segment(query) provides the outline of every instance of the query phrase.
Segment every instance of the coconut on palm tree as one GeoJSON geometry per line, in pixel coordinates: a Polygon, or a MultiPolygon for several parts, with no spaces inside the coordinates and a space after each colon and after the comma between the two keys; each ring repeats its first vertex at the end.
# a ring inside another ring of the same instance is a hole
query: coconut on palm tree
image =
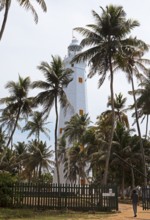
{"type": "Polygon", "coordinates": [[[58,156],[57,141],[58,118],[58,103],[60,103],[61,107],[67,109],[69,106],[69,102],[66,95],[64,88],[66,88],[68,85],[72,80],[72,70],[68,68],[65,68],[62,59],[58,56],[52,56],[52,60],[50,64],[46,62],[41,62],[41,64],[37,68],[41,71],[45,78],[45,81],[43,80],[36,81],[32,83],[32,88],[36,88],[41,89],[43,90],[35,97],[35,101],[37,104],[41,104],[43,107],[43,114],[46,114],[47,118],[49,114],[54,105],[56,118],[55,123],[55,156],[56,164],[57,176],[57,180],[58,184],[60,183],[59,170],[58,156]]]}
{"type": "Polygon", "coordinates": [[[109,161],[114,130],[115,115],[114,106],[114,94],[113,83],[114,79],[113,74],[113,68],[112,64],[115,58],[118,53],[122,53],[122,44],[127,36],[134,27],[139,26],[139,24],[136,20],[126,19],[126,14],[122,7],[120,6],[109,5],[105,9],[101,7],[103,13],[100,15],[93,10],[92,13],[95,19],[95,24],[88,24],[86,28],[79,27],[74,29],[82,34],[84,38],[81,42],[81,46],[89,48],[79,54],[75,56],[72,62],[78,62],[82,60],[88,62],[90,68],[89,77],[91,77],[97,73],[98,73],[100,77],[99,82],[99,88],[103,83],[109,71],[110,81],[111,104],[113,117],[112,118],[112,126],[109,139],[109,144],[104,176],[103,182],[106,184],[107,182],[108,171],[109,165],[109,161]]]}

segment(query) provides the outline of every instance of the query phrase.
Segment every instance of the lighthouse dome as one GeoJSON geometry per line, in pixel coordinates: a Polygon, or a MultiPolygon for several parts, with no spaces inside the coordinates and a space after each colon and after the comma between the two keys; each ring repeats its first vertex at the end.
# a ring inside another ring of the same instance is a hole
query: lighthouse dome
{"type": "Polygon", "coordinates": [[[82,50],[80,49],[82,48],[78,41],[75,37],[73,37],[72,41],[68,47],[68,51],[70,55],[70,52],[76,53],[82,50]]]}

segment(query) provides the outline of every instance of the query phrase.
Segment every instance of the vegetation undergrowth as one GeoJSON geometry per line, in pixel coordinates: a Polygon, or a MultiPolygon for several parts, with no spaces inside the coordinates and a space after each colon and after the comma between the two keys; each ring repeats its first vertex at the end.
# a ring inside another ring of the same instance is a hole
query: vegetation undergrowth
{"type": "Polygon", "coordinates": [[[107,218],[111,214],[113,213],[89,213],[85,212],[61,211],[48,211],[50,210],[39,211],[27,209],[11,209],[1,208],[0,211],[0,219],[5,220],[45,220],[75,220],[73,219],[80,220],[78,219],[83,220],[87,219],[94,220],[107,218]]]}

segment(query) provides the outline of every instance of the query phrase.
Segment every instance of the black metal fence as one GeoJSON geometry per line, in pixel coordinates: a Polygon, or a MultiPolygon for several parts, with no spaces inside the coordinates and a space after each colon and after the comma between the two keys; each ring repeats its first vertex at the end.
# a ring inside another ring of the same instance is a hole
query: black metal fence
{"type": "Polygon", "coordinates": [[[142,202],[143,210],[147,210],[150,209],[150,187],[148,186],[144,187],[142,187],[142,202]]]}
{"type": "Polygon", "coordinates": [[[33,184],[16,184],[9,186],[11,193],[11,203],[9,203],[11,207],[26,207],[30,208],[31,207],[44,209],[48,208],[49,209],[64,209],[88,211],[90,210],[99,211],[105,211],[118,210],[118,198],[117,187],[109,185],[103,186],[95,187],[91,185],[66,185],[44,184],[33,184]]]}

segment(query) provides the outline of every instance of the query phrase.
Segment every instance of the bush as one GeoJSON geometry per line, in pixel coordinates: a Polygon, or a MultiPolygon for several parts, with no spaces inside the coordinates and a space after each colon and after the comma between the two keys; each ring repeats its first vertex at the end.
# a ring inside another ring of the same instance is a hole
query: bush
{"type": "Polygon", "coordinates": [[[11,176],[11,174],[9,173],[4,172],[0,173],[0,207],[7,207],[11,205],[12,203],[12,187],[11,187],[14,182],[15,182],[15,178],[11,176]]]}

